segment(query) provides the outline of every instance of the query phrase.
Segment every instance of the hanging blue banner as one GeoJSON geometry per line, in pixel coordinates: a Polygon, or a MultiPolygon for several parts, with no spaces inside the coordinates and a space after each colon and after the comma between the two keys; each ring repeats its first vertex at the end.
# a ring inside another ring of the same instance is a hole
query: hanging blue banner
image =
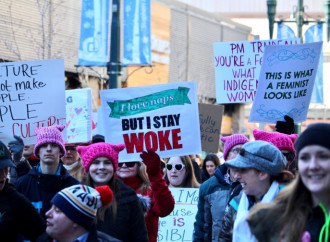
{"type": "MultiPolygon", "coordinates": [[[[322,51],[320,56],[318,68],[316,76],[313,90],[311,99],[311,103],[318,103],[322,104],[324,102],[323,93],[323,51],[322,51]]],[[[315,24],[307,29],[305,33],[305,43],[318,42],[323,41],[323,25],[321,24],[315,24]]]]}
{"type": "Polygon", "coordinates": [[[288,26],[284,24],[278,23],[277,34],[277,39],[290,39],[295,38],[295,35],[293,30],[288,26]]]}
{"type": "Polygon", "coordinates": [[[109,59],[109,53],[108,49],[109,41],[109,4],[110,0],[82,0],[81,22],[80,35],[80,44],[78,56],[78,65],[95,66],[106,66],[109,59]]]}
{"type": "Polygon", "coordinates": [[[123,44],[124,48],[123,53],[123,66],[132,65],[151,65],[151,47],[150,12],[150,0],[123,0],[124,8],[124,25],[123,35],[124,37],[123,44]]]}

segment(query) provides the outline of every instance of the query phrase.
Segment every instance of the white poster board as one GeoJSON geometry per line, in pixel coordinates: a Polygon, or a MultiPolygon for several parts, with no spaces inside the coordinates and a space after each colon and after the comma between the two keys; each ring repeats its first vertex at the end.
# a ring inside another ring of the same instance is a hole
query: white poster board
{"type": "Polygon", "coordinates": [[[66,96],[66,119],[67,139],[67,143],[71,143],[88,142],[92,139],[92,109],[91,92],[91,88],[80,89],[68,90],[65,92],[66,96]]]}
{"type": "Polygon", "coordinates": [[[284,115],[287,115],[294,119],[295,123],[306,121],[310,101],[314,85],[317,69],[322,48],[322,42],[314,42],[316,43],[303,44],[288,46],[270,46],[266,47],[264,55],[264,63],[262,66],[260,74],[260,80],[256,96],[251,111],[249,122],[274,123],[279,120],[284,120],[284,115]]]}
{"type": "MultiPolygon", "coordinates": [[[[15,62],[5,62],[0,64],[0,138],[5,144],[14,139],[13,136],[16,135],[21,137],[26,145],[35,143],[35,128],[40,127],[56,125],[61,124],[65,125],[66,114],[65,109],[65,92],[64,69],[64,61],[61,59],[56,59],[52,60],[23,61],[15,62]]],[[[64,128],[63,132],[64,138],[66,130],[64,128]]]]}
{"type": "Polygon", "coordinates": [[[195,82],[183,82],[179,83],[174,83],[148,86],[127,88],[111,89],[100,91],[101,101],[101,105],[103,113],[103,124],[106,142],[113,144],[117,144],[121,143],[125,144],[125,148],[119,155],[119,161],[141,161],[140,156],[141,152],[149,149],[156,151],[160,157],[167,157],[201,153],[200,129],[199,124],[197,95],[195,82]]]}
{"type": "Polygon", "coordinates": [[[175,200],[175,205],[174,209],[171,214],[163,218],[159,218],[159,223],[158,236],[157,241],[161,242],[170,241],[193,241],[193,235],[195,218],[197,213],[198,208],[199,188],[169,188],[175,200]]]}
{"type": "Polygon", "coordinates": [[[216,83],[216,99],[217,103],[244,103],[253,102],[257,88],[260,69],[263,62],[263,55],[265,46],[280,45],[286,45],[299,44],[301,39],[297,38],[298,39],[278,40],[260,40],[246,41],[224,42],[217,42],[213,44],[214,54],[215,77],[216,83]]]}

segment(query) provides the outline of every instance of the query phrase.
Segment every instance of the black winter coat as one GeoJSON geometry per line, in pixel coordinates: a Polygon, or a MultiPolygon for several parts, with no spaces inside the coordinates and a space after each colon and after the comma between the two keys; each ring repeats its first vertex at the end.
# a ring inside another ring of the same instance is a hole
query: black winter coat
{"type": "Polygon", "coordinates": [[[17,192],[13,185],[7,180],[5,186],[1,192],[0,190],[0,240],[8,242],[16,241],[20,232],[25,238],[30,240],[35,241],[37,237],[45,231],[46,227],[45,223],[40,215],[28,200],[28,199],[21,194],[17,192]]]}
{"type": "Polygon", "coordinates": [[[124,184],[121,180],[117,180],[119,184],[119,192],[114,193],[117,204],[117,215],[114,219],[111,213],[107,211],[103,222],[99,220],[97,222],[97,230],[108,234],[116,238],[125,242],[131,242],[129,241],[140,242],[148,242],[148,237],[147,228],[146,228],[144,215],[139,201],[137,196],[134,190],[128,186],[124,184]]]}
{"type": "Polygon", "coordinates": [[[68,171],[64,168],[62,163],[60,163],[60,175],[54,175],[42,174],[38,171],[39,165],[32,168],[29,173],[25,175],[18,179],[15,185],[18,192],[19,192],[26,196],[42,216],[45,220],[45,213],[50,209],[51,205],[50,201],[56,193],[65,188],[74,185],[79,184],[79,181],[70,175],[68,171]]]}

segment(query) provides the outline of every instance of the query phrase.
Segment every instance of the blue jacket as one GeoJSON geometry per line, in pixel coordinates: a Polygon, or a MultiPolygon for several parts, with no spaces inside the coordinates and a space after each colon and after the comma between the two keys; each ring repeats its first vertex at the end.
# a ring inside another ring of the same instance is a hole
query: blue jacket
{"type": "Polygon", "coordinates": [[[196,215],[196,220],[194,224],[194,241],[218,241],[219,233],[221,227],[222,221],[231,191],[232,185],[225,182],[224,176],[227,172],[228,168],[224,165],[218,166],[213,176],[203,183],[200,188],[199,194],[198,211],[196,215]]]}
{"type": "Polygon", "coordinates": [[[32,168],[29,173],[19,178],[15,184],[17,191],[21,193],[26,196],[42,216],[45,220],[45,213],[50,209],[51,205],[50,201],[56,193],[65,188],[79,183],[79,181],[72,177],[66,169],[64,168],[62,163],[60,162],[58,173],[57,175],[42,174],[39,169],[39,165],[32,168]]]}

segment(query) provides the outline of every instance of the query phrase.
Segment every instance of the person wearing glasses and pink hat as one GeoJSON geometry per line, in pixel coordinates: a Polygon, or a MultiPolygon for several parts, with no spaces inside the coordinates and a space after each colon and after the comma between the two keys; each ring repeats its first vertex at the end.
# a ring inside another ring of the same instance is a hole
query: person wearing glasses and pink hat
{"type": "Polygon", "coordinates": [[[148,232],[149,242],[157,242],[158,227],[159,217],[166,217],[173,211],[175,202],[173,197],[163,177],[163,172],[161,168],[161,158],[153,151],[149,150],[143,152],[140,156],[143,162],[136,161],[134,162],[122,162],[118,164],[117,176],[122,179],[124,183],[134,189],[138,195],[142,204],[146,204],[145,209],[145,219],[148,232]]]}
{"type": "Polygon", "coordinates": [[[86,146],[78,146],[77,148],[83,163],[85,173],[87,174],[86,185],[94,188],[98,186],[108,185],[111,189],[113,191],[114,197],[111,203],[104,207],[99,208],[96,218],[97,231],[98,230],[123,241],[137,241],[141,242],[148,241],[147,229],[145,224],[143,211],[138,198],[134,190],[115,177],[116,172],[118,168],[118,160],[119,152],[125,148],[124,144],[111,144],[103,142],[99,142],[86,146]]]}
{"type": "Polygon", "coordinates": [[[201,186],[200,185],[197,181],[193,168],[192,162],[189,156],[181,156],[177,157],[173,157],[169,158],[165,166],[166,170],[165,179],[169,187],[173,187],[194,188],[198,188],[201,186]]]}

